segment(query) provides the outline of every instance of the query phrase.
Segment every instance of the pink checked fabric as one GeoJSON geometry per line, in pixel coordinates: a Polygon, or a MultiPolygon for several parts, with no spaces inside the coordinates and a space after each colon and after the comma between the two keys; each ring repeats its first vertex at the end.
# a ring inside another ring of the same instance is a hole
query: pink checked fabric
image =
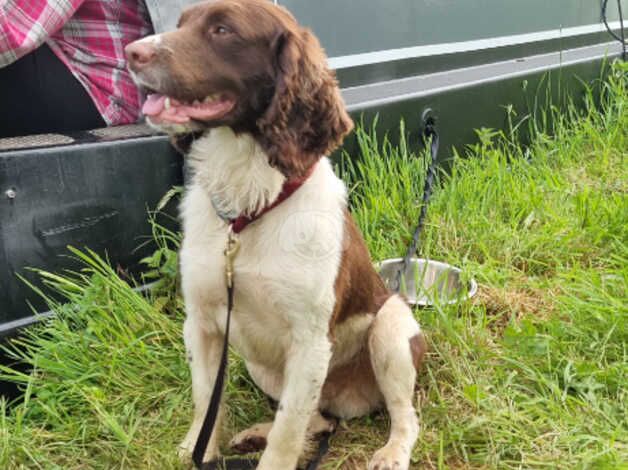
{"type": "Polygon", "coordinates": [[[35,49],[45,42],[87,90],[108,125],[126,124],[137,121],[140,113],[140,94],[127,71],[124,56],[125,45],[152,32],[148,13],[143,0],[0,0],[0,67],[6,66],[35,49]]]}

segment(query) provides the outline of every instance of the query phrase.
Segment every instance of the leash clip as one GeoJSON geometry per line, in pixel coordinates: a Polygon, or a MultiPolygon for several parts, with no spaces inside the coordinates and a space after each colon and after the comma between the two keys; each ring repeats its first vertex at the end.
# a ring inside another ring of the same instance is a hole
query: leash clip
{"type": "Polygon", "coordinates": [[[230,228],[226,247],[224,251],[225,261],[226,259],[225,269],[226,281],[229,288],[233,288],[234,265],[234,261],[237,254],[239,250],[240,244],[239,238],[237,236],[230,228]]]}

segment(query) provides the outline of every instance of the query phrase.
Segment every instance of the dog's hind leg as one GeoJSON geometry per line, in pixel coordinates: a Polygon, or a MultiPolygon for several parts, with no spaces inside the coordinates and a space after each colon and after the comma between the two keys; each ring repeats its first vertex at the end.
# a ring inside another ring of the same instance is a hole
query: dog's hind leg
{"type": "MultiPolygon", "coordinates": [[[[273,424],[272,422],[259,423],[235,435],[230,442],[229,445],[233,450],[239,453],[247,453],[256,452],[262,450],[266,447],[267,439],[268,435],[273,424]]],[[[326,432],[332,432],[335,428],[336,422],[332,419],[328,419],[322,416],[317,410],[310,419],[307,432],[309,437],[313,437],[326,432]]]]}
{"type": "Polygon", "coordinates": [[[394,295],[387,300],[377,314],[373,322],[369,336],[369,346],[372,365],[378,385],[384,397],[391,421],[391,427],[389,439],[386,445],[375,453],[368,466],[368,470],[408,470],[412,449],[419,433],[419,424],[413,404],[413,399],[417,368],[425,351],[425,342],[419,326],[410,309],[398,296],[394,295]]]}
{"type": "MultiPolygon", "coordinates": [[[[217,329],[209,325],[200,323],[197,316],[200,312],[187,305],[188,316],[185,321],[183,331],[187,357],[191,371],[194,412],[192,424],[186,436],[179,446],[179,455],[182,460],[190,459],[206,413],[220,363],[224,337],[217,329]]],[[[213,459],[219,455],[218,441],[224,407],[221,403],[216,423],[204,459],[205,461],[213,459]]]]}

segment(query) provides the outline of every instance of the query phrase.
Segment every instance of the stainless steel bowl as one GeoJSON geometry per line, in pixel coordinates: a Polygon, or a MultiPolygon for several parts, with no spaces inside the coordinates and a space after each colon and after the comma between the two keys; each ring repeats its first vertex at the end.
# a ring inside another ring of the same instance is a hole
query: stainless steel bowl
{"type": "MultiPolygon", "coordinates": [[[[461,278],[461,270],[446,263],[418,258],[411,258],[401,282],[400,292],[404,294],[411,305],[428,306],[435,303],[446,304],[453,304],[472,297],[477,293],[477,283],[472,279],[465,285],[461,278]]],[[[402,258],[394,258],[377,263],[376,267],[387,286],[394,286],[397,273],[402,266],[402,258]]]]}

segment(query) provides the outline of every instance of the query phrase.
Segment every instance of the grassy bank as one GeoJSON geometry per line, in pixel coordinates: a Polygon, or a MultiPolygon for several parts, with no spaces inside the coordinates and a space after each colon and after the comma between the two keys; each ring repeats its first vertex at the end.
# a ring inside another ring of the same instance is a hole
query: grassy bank
{"type": "MultiPolygon", "coordinates": [[[[464,304],[415,311],[429,337],[431,352],[417,384],[417,407],[423,430],[413,454],[414,468],[625,468],[628,461],[628,300],[626,292],[628,273],[628,97],[625,66],[603,87],[601,111],[591,104],[584,112],[569,111],[559,117],[552,137],[537,128],[531,144],[525,149],[488,130],[479,131],[480,143],[469,151],[469,158],[457,160],[450,176],[441,175],[431,205],[421,254],[462,267],[481,284],[477,298],[464,304]]],[[[65,294],[69,303],[53,305],[58,317],[17,340],[15,354],[35,368],[29,376],[3,369],[0,374],[23,385],[26,397],[9,409],[4,402],[0,411],[0,469],[179,468],[175,447],[186,431],[190,413],[189,376],[181,340],[182,308],[175,289],[176,258],[165,246],[150,260],[163,282],[149,297],[138,294],[117,277],[113,269],[92,254],[75,253],[85,259],[86,271],[73,276],[45,275],[49,285],[65,294]]],[[[402,144],[393,148],[385,138],[363,130],[359,132],[363,159],[344,162],[340,171],[350,187],[353,211],[375,259],[395,257],[403,252],[418,214],[425,163],[402,144]]],[[[332,443],[322,470],[364,468],[369,455],[386,441],[388,422],[385,413],[342,424],[332,443]]],[[[229,417],[226,435],[273,414],[266,400],[252,384],[238,358],[233,355],[228,389],[229,417]]],[[[175,242],[176,234],[165,234],[175,242]]]]}

